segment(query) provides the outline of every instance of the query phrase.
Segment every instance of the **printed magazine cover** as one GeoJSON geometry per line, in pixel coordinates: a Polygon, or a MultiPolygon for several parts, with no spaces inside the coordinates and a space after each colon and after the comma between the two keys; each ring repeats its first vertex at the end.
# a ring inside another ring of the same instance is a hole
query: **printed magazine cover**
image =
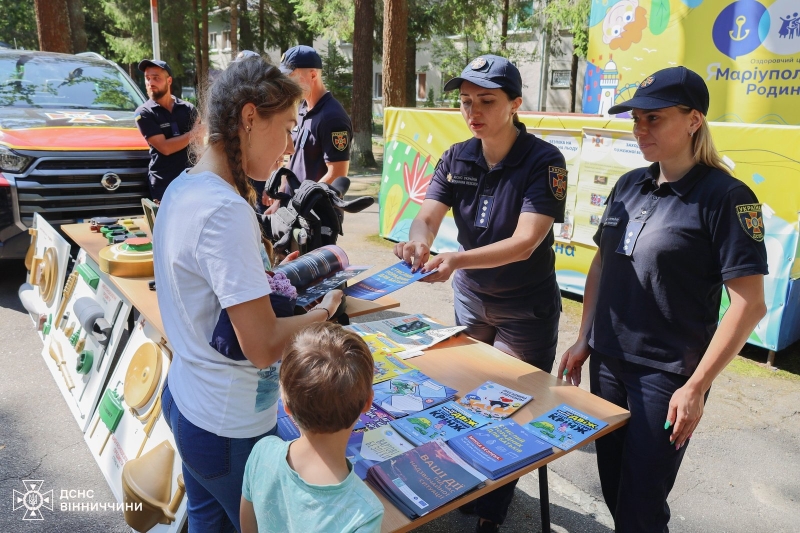
{"type": "Polygon", "coordinates": [[[458,400],[459,404],[481,415],[498,419],[507,418],[532,399],[533,397],[490,381],[488,381],[466,394],[458,400]]]}
{"type": "Polygon", "coordinates": [[[491,419],[471,411],[465,408],[454,401],[449,402],[430,408],[418,413],[394,421],[390,424],[410,441],[418,446],[434,439],[439,438],[445,441],[481,427],[489,423],[491,419]]]}
{"type": "Polygon", "coordinates": [[[401,417],[421,411],[452,399],[457,391],[434,380],[418,370],[414,370],[410,372],[380,383],[373,385],[374,395],[373,404],[381,408],[396,418],[401,417]]]}
{"type": "Polygon", "coordinates": [[[603,429],[607,424],[564,404],[558,407],[526,424],[524,428],[538,437],[563,450],[568,450],[603,429]]]}

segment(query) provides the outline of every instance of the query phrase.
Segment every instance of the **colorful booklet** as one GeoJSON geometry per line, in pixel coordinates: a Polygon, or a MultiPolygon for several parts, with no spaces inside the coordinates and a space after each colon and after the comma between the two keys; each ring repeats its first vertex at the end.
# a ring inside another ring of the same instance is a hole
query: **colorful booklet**
{"type": "Polygon", "coordinates": [[[379,383],[410,372],[417,368],[405,362],[396,355],[387,352],[377,351],[372,354],[374,362],[374,369],[373,384],[379,383]]]}
{"type": "Polygon", "coordinates": [[[507,418],[533,398],[533,397],[490,381],[488,381],[477,388],[463,396],[458,403],[481,415],[497,419],[507,418]]]}
{"type": "Polygon", "coordinates": [[[411,271],[411,266],[402,261],[345,289],[344,293],[349,296],[370,301],[377,299],[393,292],[425,277],[433,273],[433,271],[423,273],[419,270],[413,274],[411,271]]]}
{"type": "Polygon", "coordinates": [[[396,353],[400,353],[406,351],[405,347],[397,343],[383,333],[379,333],[369,334],[359,333],[364,341],[368,346],[372,354],[377,352],[396,353]]]}
{"type": "Polygon", "coordinates": [[[346,455],[354,466],[354,471],[362,480],[366,479],[368,469],[374,465],[397,456],[415,447],[388,425],[360,433],[353,433],[349,440],[346,455]]]}
{"type": "Polygon", "coordinates": [[[500,422],[496,422],[449,440],[448,444],[461,458],[491,479],[495,480],[546,457],[553,453],[551,444],[540,439],[509,418],[500,422]]]}
{"type": "Polygon", "coordinates": [[[473,412],[454,401],[449,402],[430,408],[418,413],[394,421],[390,424],[407,439],[414,444],[418,446],[437,438],[447,441],[455,437],[468,433],[489,423],[492,419],[473,412]]]}
{"type": "Polygon", "coordinates": [[[393,458],[373,466],[368,471],[367,480],[411,520],[427,514],[472,490],[483,485],[486,477],[463,461],[442,441],[437,439],[393,458]]]}
{"type": "Polygon", "coordinates": [[[418,370],[415,370],[372,386],[375,394],[373,404],[381,408],[396,418],[416,413],[428,408],[450,400],[454,397],[457,391],[434,380],[418,370]]]}
{"type": "Polygon", "coordinates": [[[538,437],[563,450],[568,450],[603,429],[607,424],[564,404],[558,407],[526,424],[524,428],[538,437]]]}
{"type": "Polygon", "coordinates": [[[381,427],[389,424],[394,418],[383,410],[373,405],[367,413],[362,413],[359,418],[354,427],[353,432],[363,432],[381,427]]]}

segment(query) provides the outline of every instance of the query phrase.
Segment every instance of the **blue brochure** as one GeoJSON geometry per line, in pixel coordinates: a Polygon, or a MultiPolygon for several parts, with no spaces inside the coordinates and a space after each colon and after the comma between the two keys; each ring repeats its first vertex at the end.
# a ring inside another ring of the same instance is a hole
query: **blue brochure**
{"type": "Polygon", "coordinates": [[[452,399],[457,391],[434,380],[418,370],[412,371],[374,385],[373,384],[374,396],[373,404],[379,407],[395,418],[419,412],[452,399]]]}
{"type": "Polygon", "coordinates": [[[474,412],[454,401],[450,401],[400,419],[395,420],[390,423],[397,431],[416,446],[429,442],[437,438],[448,441],[452,438],[468,433],[489,423],[491,419],[474,412]]]}
{"type": "Polygon", "coordinates": [[[368,471],[367,480],[411,520],[429,513],[483,484],[486,477],[461,460],[443,441],[435,440],[395,457],[373,466],[368,471]]]}
{"type": "Polygon", "coordinates": [[[607,424],[575,409],[563,403],[558,407],[526,424],[524,428],[538,437],[563,450],[568,450],[603,429],[607,424]]]}
{"type": "Polygon", "coordinates": [[[285,441],[291,441],[301,437],[300,431],[292,416],[288,415],[277,419],[277,433],[280,438],[285,441]]]}
{"type": "Polygon", "coordinates": [[[496,422],[452,439],[448,441],[448,445],[466,462],[490,478],[495,480],[552,454],[552,445],[540,439],[512,420],[508,419],[501,422],[496,422]]]}
{"type": "Polygon", "coordinates": [[[374,300],[391,293],[423,278],[433,273],[434,271],[423,273],[419,270],[412,274],[410,265],[402,261],[390,267],[351,286],[344,289],[344,293],[349,296],[370,301],[374,300]]]}

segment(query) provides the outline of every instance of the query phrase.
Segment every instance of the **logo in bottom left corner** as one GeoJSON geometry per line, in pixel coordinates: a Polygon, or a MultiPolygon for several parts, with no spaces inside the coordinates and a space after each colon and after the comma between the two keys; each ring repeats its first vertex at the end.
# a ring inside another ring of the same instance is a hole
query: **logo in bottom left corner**
{"type": "Polygon", "coordinates": [[[25,493],[13,489],[13,511],[16,512],[19,508],[24,510],[22,519],[28,521],[39,520],[43,520],[42,508],[53,511],[53,489],[43,492],[42,489],[43,480],[21,480],[25,488],[25,493]]]}

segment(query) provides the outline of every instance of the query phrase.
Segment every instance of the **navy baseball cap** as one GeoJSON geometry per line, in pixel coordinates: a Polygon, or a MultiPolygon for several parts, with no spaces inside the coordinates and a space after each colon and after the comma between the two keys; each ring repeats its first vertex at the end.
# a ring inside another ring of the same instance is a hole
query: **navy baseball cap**
{"type": "Polygon", "coordinates": [[[162,68],[162,69],[166,70],[169,76],[172,77],[172,72],[170,67],[165,61],[152,59],[144,59],[138,64],[138,68],[141,72],[145,72],[146,68],[153,66],[162,68]]]}
{"type": "Polygon", "coordinates": [[[285,52],[281,58],[280,69],[284,74],[288,74],[298,68],[313,68],[322,69],[322,62],[321,58],[314,48],[306,45],[300,45],[291,48],[285,52]]]}
{"type": "Polygon", "coordinates": [[[706,115],[709,107],[709,91],[702,77],[696,73],[682,66],[663,69],[653,74],[640,83],[633,97],[629,100],[620,104],[612,106],[607,112],[612,115],[632,110],[634,108],[653,110],[680,105],[685,105],[706,115]]]}
{"type": "Polygon", "coordinates": [[[521,72],[509,61],[503,57],[488,54],[477,57],[466,66],[459,77],[455,77],[447,82],[444,87],[444,91],[450,91],[459,88],[463,81],[467,81],[484,88],[495,89],[504,89],[516,96],[521,96],[522,86],[521,72]]]}

